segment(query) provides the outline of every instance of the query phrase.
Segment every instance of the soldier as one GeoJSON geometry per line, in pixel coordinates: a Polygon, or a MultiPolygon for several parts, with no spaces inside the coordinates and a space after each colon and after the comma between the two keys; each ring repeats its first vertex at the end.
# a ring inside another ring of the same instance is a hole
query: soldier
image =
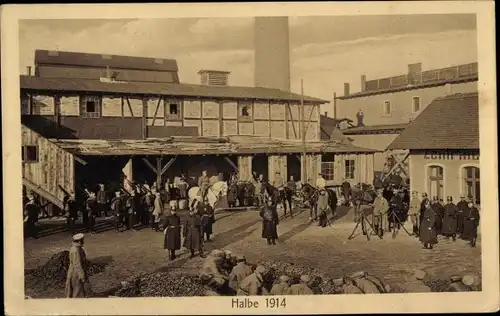
{"type": "Polygon", "coordinates": [[[419,239],[423,244],[425,249],[433,249],[433,245],[437,244],[437,236],[435,228],[435,222],[436,214],[433,208],[432,208],[429,200],[425,200],[425,210],[423,216],[423,220],[420,227],[420,232],[419,239]]]}
{"type": "Polygon", "coordinates": [[[187,196],[188,188],[188,183],[184,174],[182,174],[179,181],[178,185],[179,193],[179,199],[184,200],[188,198],[187,196]]]}
{"type": "Polygon", "coordinates": [[[443,220],[442,230],[442,234],[448,239],[452,236],[453,241],[456,241],[457,218],[457,213],[458,209],[456,205],[454,204],[451,196],[447,196],[447,204],[443,207],[445,208],[443,220]]]}
{"type": "Polygon", "coordinates": [[[419,232],[420,220],[421,202],[419,198],[418,197],[418,192],[414,191],[412,193],[412,198],[410,202],[408,215],[409,214],[411,222],[413,228],[412,232],[414,236],[418,236],[419,232]]]}
{"type": "Polygon", "coordinates": [[[200,210],[202,226],[203,226],[203,234],[202,238],[206,236],[206,241],[209,242],[211,241],[210,236],[213,232],[213,223],[215,222],[214,211],[206,199],[201,205],[201,210],[200,210]]]}
{"type": "Polygon", "coordinates": [[[345,205],[349,205],[350,203],[351,186],[349,182],[348,182],[346,178],[342,179],[344,180],[341,186],[343,195],[344,196],[345,204],[345,205]]]}
{"type": "Polygon", "coordinates": [[[264,286],[263,282],[264,276],[267,272],[265,267],[259,265],[252,274],[248,276],[239,283],[239,287],[237,292],[237,296],[249,296],[266,295],[267,291],[264,286]]]}
{"type": "Polygon", "coordinates": [[[201,175],[198,180],[198,186],[199,186],[201,190],[201,195],[203,201],[207,193],[208,189],[210,185],[209,178],[206,170],[203,170],[201,175]]]}
{"type": "Polygon", "coordinates": [[[159,224],[161,215],[163,214],[164,206],[163,202],[161,198],[159,190],[155,192],[154,208],[152,213],[151,226],[152,230],[156,231],[157,233],[159,230],[159,224]]]}
{"type": "Polygon", "coordinates": [[[300,279],[300,283],[290,286],[289,293],[287,294],[292,295],[312,295],[314,294],[312,290],[310,289],[308,285],[310,281],[310,277],[307,275],[302,275],[300,279]]]}
{"type": "Polygon", "coordinates": [[[93,192],[89,192],[89,195],[86,201],[86,232],[91,233],[89,234],[95,233],[94,227],[98,211],[98,205],[96,197],[96,194],[93,192]]]}
{"type": "Polygon", "coordinates": [[[288,283],[289,282],[289,278],[287,275],[283,275],[279,277],[280,282],[273,285],[271,289],[269,294],[272,295],[288,295],[290,290],[290,287],[288,283]]]}
{"type": "Polygon", "coordinates": [[[391,198],[390,205],[389,219],[390,225],[390,230],[395,231],[400,229],[403,219],[402,220],[402,215],[404,212],[404,206],[402,197],[398,194],[398,190],[394,190],[393,193],[393,197],[391,198]]]}
{"type": "Polygon", "coordinates": [[[230,274],[229,275],[229,284],[228,284],[231,289],[236,292],[238,290],[239,286],[239,285],[245,278],[253,273],[251,266],[247,265],[246,259],[245,257],[240,255],[241,256],[237,256],[237,263],[232,269],[230,274]]]}
{"type": "Polygon", "coordinates": [[[464,195],[461,195],[460,200],[457,204],[457,234],[462,234],[463,230],[464,214],[467,210],[468,208],[468,204],[464,195]]]}
{"type": "Polygon", "coordinates": [[[73,236],[73,242],[69,252],[69,266],[67,272],[67,277],[65,287],[65,294],[66,298],[75,298],[90,297],[90,285],[88,271],[89,267],[85,252],[83,248],[84,242],[84,235],[80,233],[73,236]]]}
{"type": "Polygon", "coordinates": [[[373,205],[373,216],[372,220],[374,227],[376,235],[377,233],[381,237],[383,237],[384,231],[388,227],[387,219],[389,208],[388,201],[382,196],[382,190],[378,189],[377,192],[377,196],[374,201],[372,205],[373,205]]]}
{"type": "Polygon", "coordinates": [[[256,203],[259,207],[263,204],[262,189],[263,176],[261,173],[256,180],[255,187],[255,194],[257,203],[256,203]]]}
{"type": "Polygon", "coordinates": [[[324,188],[319,190],[318,195],[318,199],[316,207],[319,211],[320,213],[318,226],[322,227],[326,227],[328,223],[328,220],[327,213],[330,209],[329,200],[329,196],[326,190],[324,188]]]}
{"type": "Polygon", "coordinates": [[[38,215],[40,211],[40,206],[36,203],[35,198],[33,194],[28,195],[28,201],[25,206],[26,220],[26,228],[27,236],[30,237],[37,239],[36,224],[38,220],[38,215]]]}
{"type": "Polygon", "coordinates": [[[476,243],[478,226],[479,226],[480,215],[478,209],[474,205],[471,197],[468,202],[468,207],[464,214],[463,230],[461,238],[470,242],[471,247],[475,247],[476,243]]]}
{"type": "Polygon", "coordinates": [[[75,234],[75,228],[76,221],[78,218],[78,209],[76,201],[72,195],[66,195],[63,199],[64,207],[66,211],[68,230],[71,234],[75,234]]]}
{"type": "Polygon", "coordinates": [[[108,199],[107,194],[105,190],[104,184],[100,183],[102,184],[99,184],[99,190],[97,193],[97,201],[99,212],[102,216],[107,217],[108,205],[109,200],[108,199]]]}
{"type": "Polygon", "coordinates": [[[132,190],[126,201],[126,215],[127,229],[134,231],[135,231],[134,225],[135,223],[135,219],[137,214],[136,195],[136,191],[132,190]]]}
{"type": "Polygon", "coordinates": [[[361,222],[362,231],[363,235],[367,235],[367,232],[365,224],[365,217],[363,205],[362,206],[361,202],[360,198],[355,198],[354,201],[354,213],[355,217],[354,219],[355,223],[361,222]]]}
{"type": "Polygon", "coordinates": [[[175,252],[181,248],[181,222],[180,218],[177,214],[177,207],[175,203],[170,206],[170,214],[164,218],[163,226],[165,227],[164,232],[164,249],[168,251],[170,260],[175,260],[176,256],[175,252]]]}
{"type": "Polygon", "coordinates": [[[116,191],[115,193],[115,197],[113,199],[111,203],[111,208],[114,214],[115,218],[115,226],[116,232],[120,232],[120,228],[123,224],[124,207],[120,191],[116,191]]]}
{"type": "Polygon", "coordinates": [[[445,211],[443,204],[443,200],[437,197],[435,197],[436,201],[435,200],[434,208],[436,212],[436,233],[439,235],[443,234],[442,233],[442,223],[444,215],[444,211],[445,211]]]}
{"type": "Polygon", "coordinates": [[[189,211],[189,215],[186,219],[183,225],[184,247],[190,250],[191,254],[190,258],[195,258],[195,249],[198,249],[200,257],[204,258],[203,250],[202,246],[203,242],[203,234],[201,220],[200,216],[192,209],[189,211]]]}
{"type": "Polygon", "coordinates": [[[147,227],[148,225],[149,227],[154,207],[155,196],[149,189],[145,194],[143,203],[144,207],[142,220],[142,224],[147,227]]]}
{"type": "Polygon", "coordinates": [[[221,271],[220,267],[223,260],[224,253],[222,251],[215,249],[209,255],[204,261],[200,275],[200,279],[204,285],[206,285],[217,292],[224,290],[226,286],[228,281],[226,277],[221,271]]]}
{"type": "Polygon", "coordinates": [[[275,204],[272,198],[268,198],[267,204],[262,207],[260,212],[260,216],[263,220],[262,233],[262,238],[267,240],[268,245],[276,245],[276,239],[278,238],[277,227],[279,223],[279,220],[275,204]]]}

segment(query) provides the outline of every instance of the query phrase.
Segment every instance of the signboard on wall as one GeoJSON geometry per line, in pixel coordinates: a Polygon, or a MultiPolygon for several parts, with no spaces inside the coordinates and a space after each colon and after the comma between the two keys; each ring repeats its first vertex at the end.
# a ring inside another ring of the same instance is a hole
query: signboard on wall
{"type": "Polygon", "coordinates": [[[479,160],[479,155],[471,154],[449,153],[427,151],[425,152],[424,153],[424,159],[429,160],[479,160]]]}

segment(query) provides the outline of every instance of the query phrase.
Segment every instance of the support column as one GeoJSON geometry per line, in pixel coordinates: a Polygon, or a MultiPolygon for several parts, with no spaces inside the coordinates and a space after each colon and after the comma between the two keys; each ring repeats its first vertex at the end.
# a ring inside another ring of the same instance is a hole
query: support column
{"type": "Polygon", "coordinates": [[[157,164],[156,169],[156,179],[157,189],[159,189],[161,187],[162,183],[162,171],[161,173],[162,167],[162,162],[163,158],[161,157],[160,157],[156,159],[157,164]]]}
{"type": "Polygon", "coordinates": [[[287,156],[285,155],[269,155],[268,158],[268,178],[270,183],[274,182],[275,180],[275,176],[276,172],[280,172],[282,178],[286,183],[287,179],[287,156]]]}
{"type": "Polygon", "coordinates": [[[238,167],[239,179],[245,181],[249,179],[252,173],[252,158],[254,158],[250,155],[246,156],[238,156],[238,167]]]}
{"type": "Polygon", "coordinates": [[[301,164],[302,170],[301,181],[304,183],[308,183],[314,186],[319,173],[321,170],[321,155],[315,154],[306,154],[305,159],[301,159],[301,164]]]}
{"type": "Polygon", "coordinates": [[[124,180],[123,187],[129,192],[131,192],[133,189],[132,185],[131,187],[131,182],[133,182],[133,159],[134,158],[130,157],[127,163],[122,170],[123,173],[125,177],[124,180]]]}

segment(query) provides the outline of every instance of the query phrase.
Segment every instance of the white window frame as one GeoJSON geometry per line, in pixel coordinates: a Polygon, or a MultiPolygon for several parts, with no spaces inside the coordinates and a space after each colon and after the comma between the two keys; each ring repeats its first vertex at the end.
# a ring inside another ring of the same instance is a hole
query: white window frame
{"type": "MultiPolygon", "coordinates": [[[[470,167],[477,168],[478,168],[480,173],[481,173],[481,170],[479,165],[478,164],[468,163],[470,164],[465,164],[461,165],[458,171],[459,171],[459,179],[461,179],[460,191],[461,195],[465,195],[467,198],[466,185],[466,177],[464,177],[464,174],[466,170],[466,168],[472,168],[470,167]]],[[[480,178],[478,178],[479,184],[481,184],[481,182],[480,178]]],[[[481,200],[481,192],[479,195],[479,200],[481,200]]],[[[476,202],[475,200],[474,203],[476,202]]]]}
{"type": "Polygon", "coordinates": [[[335,179],[335,162],[333,161],[321,161],[321,173],[322,173],[325,180],[328,181],[334,181],[335,179]],[[327,173],[323,170],[327,170],[332,172],[327,173]]]}
{"type": "Polygon", "coordinates": [[[392,114],[392,104],[390,100],[385,100],[383,103],[383,116],[391,116],[392,114]],[[386,113],[386,107],[387,103],[389,106],[389,113],[386,113]]]}
{"type": "Polygon", "coordinates": [[[183,119],[183,105],[181,100],[177,100],[167,99],[165,100],[164,101],[164,117],[165,121],[182,121],[183,119]],[[178,113],[176,114],[170,114],[170,108],[171,104],[173,104],[177,105],[178,109],[178,113]]]}
{"type": "Polygon", "coordinates": [[[432,162],[434,163],[429,163],[425,165],[425,194],[426,192],[431,200],[433,196],[430,191],[430,178],[429,171],[430,167],[441,167],[443,171],[443,178],[442,182],[443,186],[442,190],[443,190],[442,196],[443,200],[445,200],[447,196],[447,192],[446,191],[447,187],[446,174],[446,169],[444,164],[438,163],[432,162]]]}
{"type": "Polygon", "coordinates": [[[344,176],[346,179],[353,180],[356,178],[356,160],[354,159],[345,159],[344,162],[344,176]],[[352,168],[352,172],[348,166],[348,162],[352,162],[353,163],[352,168]],[[352,177],[350,176],[351,174],[352,176],[352,177]]]}
{"type": "Polygon", "coordinates": [[[97,95],[83,95],[79,97],[80,103],[80,117],[87,118],[101,118],[102,116],[102,97],[97,95]],[[95,106],[95,111],[93,112],[87,112],[87,102],[89,101],[93,101],[96,103],[95,106]]]}
{"type": "Polygon", "coordinates": [[[420,96],[413,96],[412,99],[412,112],[415,113],[419,113],[422,109],[422,105],[420,96]],[[415,110],[415,100],[418,99],[419,106],[418,110],[415,110]]]}

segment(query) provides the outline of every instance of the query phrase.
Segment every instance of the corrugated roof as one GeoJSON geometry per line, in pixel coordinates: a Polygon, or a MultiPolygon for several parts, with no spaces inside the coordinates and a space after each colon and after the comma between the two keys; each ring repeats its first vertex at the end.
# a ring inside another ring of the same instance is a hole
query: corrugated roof
{"type": "MultiPolygon", "coordinates": [[[[110,141],[102,140],[58,140],[52,139],[50,140],[62,148],[78,155],[109,155],[113,156],[124,155],[183,155],[246,154],[269,153],[300,153],[303,149],[301,141],[271,139],[263,137],[251,136],[232,136],[228,137],[174,137],[158,139],[110,141]]],[[[306,153],[322,153],[326,152],[335,153],[373,153],[377,150],[363,148],[350,145],[341,144],[331,141],[329,142],[306,142],[306,153]]]]}
{"type": "MultiPolygon", "coordinates": [[[[43,91],[91,92],[106,94],[121,94],[159,96],[157,95],[180,97],[234,99],[272,100],[275,101],[295,101],[300,102],[301,95],[276,89],[272,89],[257,87],[213,86],[204,85],[184,84],[152,83],[129,82],[125,83],[121,82],[102,82],[98,80],[80,79],[42,78],[31,76],[20,76],[20,85],[21,89],[43,91]]],[[[304,96],[304,102],[319,104],[328,103],[328,101],[312,97],[304,96]]]]}
{"type": "Polygon", "coordinates": [[[341,130],[342,133],[346,135],[355,134],[367,133],[372,132],[379,132],[395,130],[404,130],[409,124],[405,123],[403,124],[392,124],[378,125],[366,126],[354,127],[341,130]]]}
{"type": "Polygon", "coordinates": [[[45,50],[35,50],[35,65],[40,64],[75,66],[102,67],[110,66],[110,68],[123,69],[148,70],[177,72],[178,68],[177,61],[173,59],[154,58],[114,55],[98,54],[75,52],[51,51],[45,50]]]}
{"type": "Polygon", "coordinates": [[[478,99],[478,93],[457,94],[435,99],[389,146],[388,149],[479,149],[479,122],[478,99]]]}

